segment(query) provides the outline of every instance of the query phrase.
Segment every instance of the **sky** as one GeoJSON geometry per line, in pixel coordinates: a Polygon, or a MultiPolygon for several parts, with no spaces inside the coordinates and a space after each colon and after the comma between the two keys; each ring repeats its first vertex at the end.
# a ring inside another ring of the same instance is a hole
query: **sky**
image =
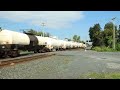
{"type": "Polygon", "coordinates": [[[0,11],[0,27],[3,27],[1,28],[11,30],[13,31],[22,32],[23,29],[27,30],[28,29],[34,29],[38,31],[40,31],[49,32],[51,35],[56,36],[60,39],[68,38],[72,38],[74,34],[75,35],[79,35],[81,38],[81,40],[85,40],[84,41],[89,39],[89,28],[93,26],[95,25],[93,24],[99,23],[102,29],[103,29],[105,24],[108,22],[110,22],[112,18],[116,17],[116,19],[114,22],[117,26],[120,25],[120,11],[0,11]],[[45,23],[45,26],[42,26],[42,23],[45,23]]]}

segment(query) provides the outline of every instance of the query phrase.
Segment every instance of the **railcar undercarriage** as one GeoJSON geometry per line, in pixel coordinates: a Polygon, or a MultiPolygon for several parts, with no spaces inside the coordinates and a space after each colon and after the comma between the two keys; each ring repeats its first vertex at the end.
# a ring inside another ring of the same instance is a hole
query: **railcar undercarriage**
{"type": "Polygon", "coordinates": [[[34,46],[26,45],[11,45],[8,49],[7,46],[4,45],[4,48],[3,45],[1,47],[0,45],[0,58],[2,58],[9,57],[7,56],[14,58],[12,57],[16,57],[20,55],[20,50],[25,51],[30,51],[28,52],[33,51],[35,53],[43,53],[48,51],[47,49],[46,51],[45,45],[37,46],[39,45],[34,46]]]}

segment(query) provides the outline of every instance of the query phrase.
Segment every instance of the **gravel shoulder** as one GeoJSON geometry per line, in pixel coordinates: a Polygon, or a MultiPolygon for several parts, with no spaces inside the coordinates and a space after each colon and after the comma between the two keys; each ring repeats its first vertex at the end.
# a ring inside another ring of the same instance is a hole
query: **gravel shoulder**
{"type": "Polygon", "coordinates": [[[45,58],[39,59],[32,61],[19,64],[8,67],[0,68],[0,79],[81,79],[81,75],[86,73],[93,72],[119,72],[120,70],[120,52],[98,52],[87,50],[88,51],[80,50],[76,50],[72,51],[62,51],[56,52],[56,55],[54,56],[49,57],[45,58]]]}

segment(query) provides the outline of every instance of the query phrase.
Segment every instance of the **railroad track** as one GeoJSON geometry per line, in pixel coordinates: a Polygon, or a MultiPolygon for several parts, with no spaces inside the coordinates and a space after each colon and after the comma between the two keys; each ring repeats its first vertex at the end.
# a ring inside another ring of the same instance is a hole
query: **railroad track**
{"type": "Polygon", "coordinates": [[[17,64],[23,62],[34,60],[41,58],[44,58],[55,55],[55,53],[53,52],[49,52],[47,53],[42,53],[29,55],[17,57],[15,58],[1,59],[0,60],[0,68],[6,66],[17,64]]]}

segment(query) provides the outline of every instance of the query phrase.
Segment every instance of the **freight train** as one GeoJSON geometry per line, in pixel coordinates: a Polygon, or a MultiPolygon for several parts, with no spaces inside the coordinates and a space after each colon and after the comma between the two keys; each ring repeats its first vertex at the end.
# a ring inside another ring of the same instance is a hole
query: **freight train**
{"type": "Polygon", "coordinates": [[[20,51],[22,50],[23,51],[33,51],[34,53],[38,53],[49,52],[55,50],[57,51],[60,50],[72,49],[77,48],[85,48],[86,46],[85,44],[81,43],[79,43],[71,41],[67,41],[54,38],[50,37],[47,37],[37,36],[30,33],[22,33],[14,31],[3,29],[5,30],[1,30],[0,33],[0,57],[8,57],[6,56],[12,57],[16,57],[20,55],[20,51]]]}

